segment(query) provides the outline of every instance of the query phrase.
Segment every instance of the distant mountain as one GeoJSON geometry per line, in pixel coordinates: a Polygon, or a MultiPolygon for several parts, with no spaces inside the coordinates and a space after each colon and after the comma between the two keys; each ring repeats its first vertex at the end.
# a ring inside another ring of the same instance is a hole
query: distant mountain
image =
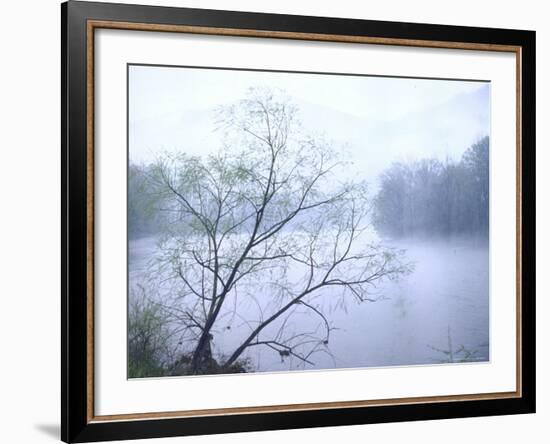
{"type": "MultiPolygon", "coordinates": [[[[374,182],[379,174],[393,162],[431,157],[443,160],[447,157],[458,159],[471,144],[483,136],[488,135],[490,130],[490,85],[480,83],[480,88],[472,93],[456,95],[446,102],[435,107],[406,115],[394,121],[387,121],[382,114],[379,119],[367,119],[363,117],[303,101],[296,101],[299,111],[299,118],[305,132],[322,135],[329,141],[342,147],[344,158],[353,162],[354,167],[346,170],[346,174],[355,174],[374,182]]],[[[200,155],[220,147],[223,133],[215,131],[215,115],[211,109],[195,109],[167,115],[160,114],[146,122],[130,121],[130,158],[135,161],[152,161],[160,151],[183,151],[195,155],[200,155]]],[[[367,102],[364,107],[373,106],[367,102]]]]}
{"type": "Polygon", "coordinates": [[[458,159],[470,145],[490,132],[490,89],[487,84],[473,93],[457,95],[445,103],[423,111],[409,114],[397,120],[384,122],[384,116],[380,116],[380,120],[368,121],[360,117],[335,111],[328,108],[317,111],[307,104],[301,107],[305,128],[323,132],[336,142],[347,144],[346,150],[354,162],[356,171],[370,180],[376,177],[392,162],[430,157],[434,157],[443,160],[447,157],[458,159]]]}

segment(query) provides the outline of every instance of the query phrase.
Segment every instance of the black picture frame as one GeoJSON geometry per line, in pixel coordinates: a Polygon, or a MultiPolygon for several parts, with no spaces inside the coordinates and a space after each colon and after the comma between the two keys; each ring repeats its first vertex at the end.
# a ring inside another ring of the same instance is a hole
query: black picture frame
{"type": "Polygon", "coordinates": [[[61,418],[61,439],[66,442],[82,442],[300,428],[529,413],[535,412],[535,88],[535,31],[529,31],[408,23],[241,12],[69,1],[61,5],[62,139],[61,174],[62,202],[61,347],[62,351],[61,418]],[[234,29],[260,31],[423,41],[491,45],[510,45],[520,48],[521,64],[519,72],[521,79],[521,142],[520,175],[521,255],[518,259],[521,268],[519,320],[521,393],[516,397],[492,399],[455,400],[301,410],[241,413],[226,415],[97,421],[90,415],[89,376],[93,369],[88,358],[90,337],[93,327],[87,296],[90,283],[89,221],[90,217],[88,176],[90,165],[87,149],[90,140],[87,80],[89,75],[87,44],[89,20],[234,29]]]}

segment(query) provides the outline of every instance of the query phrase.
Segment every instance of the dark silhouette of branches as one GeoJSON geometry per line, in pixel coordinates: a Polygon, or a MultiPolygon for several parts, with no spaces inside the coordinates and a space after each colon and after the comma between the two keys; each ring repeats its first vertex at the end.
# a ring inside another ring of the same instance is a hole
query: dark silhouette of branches
{"type": "Polygon", "coordinates": [[[371,203],[364,182],[340,182],[335,172],[346,167],[328,143],[304,135],[296,118],[297,109],[280,94],[265,90],[252,90],[247,98],[234,105],[218,109],[218,130],[223,132],[225,144],[220,151],[202,158],[179,155],[162,157],[148,172],[148,180],[157,192],[161,210],[170,215],[158,262],[158,275],[165,276],[172,287],[163,306],[175,321],[185,327],[186,340],[191,344],[189,373],[207,373],[214,359],[211,344],[216,334],[223,330],[224,319],[240,317],[237,299],[258,305],[258,319],[242,319],[250,330],[230,355],[216,358],[221,369],[231,368],[249,348],[264,347],[284,357],[293,357],[306,364],[313,365],[312,355],[319,352],[328,353],[329,335],[334,328],[320,306],[315,305],[313,299],[321,295],[330,299],[349,298],[360,303],[374,300],[370,292],[382,279],[395,279],[409,269],[400,261],[401,253],[369,241],[371,203]],[[302,309],[319,319],[321,331],[289,334],[288,323],[296,309],[302,309]]]}

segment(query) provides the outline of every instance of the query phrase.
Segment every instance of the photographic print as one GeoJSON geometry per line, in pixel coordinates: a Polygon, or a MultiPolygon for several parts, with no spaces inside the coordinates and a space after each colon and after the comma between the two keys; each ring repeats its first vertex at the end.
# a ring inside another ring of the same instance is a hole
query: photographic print
{"type": "Polygon", "coordinates": [[[128,69],[128,178],[127,186],[128,266],[128,378],[137,378],[399,366],[471,364],[490,361],[489,321],[490,83],[484,80],[386,77],[337,73],[313,73],[129,64],[128,69]]]}
{"type": "Polygon", "coordinates": [[[532,413],[536,410],[536,370],[535,89],[536,36],[534,31],[432,24],[70,1],[61,7],[61,437],[66,442],[136,439],[532,413]]]}

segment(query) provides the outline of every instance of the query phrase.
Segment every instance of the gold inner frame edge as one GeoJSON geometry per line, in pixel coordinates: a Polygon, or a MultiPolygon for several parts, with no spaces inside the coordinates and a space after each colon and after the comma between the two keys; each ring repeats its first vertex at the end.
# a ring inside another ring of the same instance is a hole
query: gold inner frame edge
{"type": "Polygon", "coordinates": [[[521,103],[522,93],[521,60],[522,46],[464,42],[457,42],[342,35],[211,27],[141,23],[100,20],[87,20],[87,42],[86,46],[87,72],[86,88],[87,92],[87,145],[86,149],[87,165],[87,296],[87,423],[135,420],[197,417],[303,411],[413,404],[518,398],[522,396],[522,363],[521,309],[522,305],[521,278],[521,267],[522,245],[521,232],[522,222],[521,205],[522,113],[521,103]],[[516,55],[516,392],[479,393],[458,395],[413,397],[387,399],[294,404],[173,411],[169,412],[150,412],[95,416],[94,410],[94,261],[94,31],[101,28],[138,31],[190,33],[194,34],[283,39],[414,47],[452,49],[500,52],[510,52],[516,55]]]}

